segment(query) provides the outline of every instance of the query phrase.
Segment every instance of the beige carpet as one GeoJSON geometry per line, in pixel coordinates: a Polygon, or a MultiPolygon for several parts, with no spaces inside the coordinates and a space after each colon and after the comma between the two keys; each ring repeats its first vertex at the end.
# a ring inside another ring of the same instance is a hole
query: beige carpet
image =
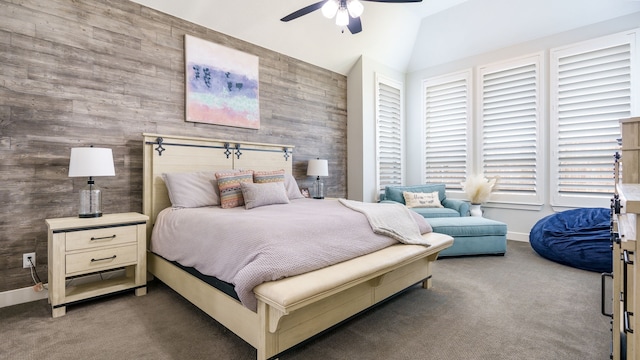
{"type": "MultiPolygon", "coordinates": [[[[280,356],[281,360],[378,359],[413,359],[454,360],[492,359],[564,360],[608,359],[610,343],[609,319],[600,314],[600,274],[559,265],[539,257],[527,244],[509,241],[507,255],[503,257],[477,257],[440,259],[434,265],[434,289],[426,290],[416,286],[388,302],[280,356]]],[[[67,315],[53,320],[46,300],[0,309],[0,359],[255,359],[256,353],[254,349],[162,284],[153,281],[146,296],[136,297],[128,293],[68,307],[67,315]]]]}

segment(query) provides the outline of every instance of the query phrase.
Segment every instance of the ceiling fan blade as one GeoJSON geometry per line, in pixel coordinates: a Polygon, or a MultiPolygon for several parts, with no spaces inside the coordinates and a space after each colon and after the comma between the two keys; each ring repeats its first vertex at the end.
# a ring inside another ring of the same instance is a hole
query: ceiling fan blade
{"type": "Polygon", "coordinates": [[[348,23],[347,27],[352,34],[356,34],[362,31],[362,27],[361,20],[358,16],[358,18],[354,18],[350,16],[349,21],[349,25],[348,23]]]}
{"type": "Polygon", "coordinates": [[[411,3],[422,2],[422,0],[360,0],[363,1],[373,2],[390,3],[411,3]]]}
{"type": "Polygon", "coordinates": [[[310,13],[317,10],[321,8],[327,0],[323,0],[300,9],[282,18],[281,21],[286,22],[290,21],[310,13]]]}

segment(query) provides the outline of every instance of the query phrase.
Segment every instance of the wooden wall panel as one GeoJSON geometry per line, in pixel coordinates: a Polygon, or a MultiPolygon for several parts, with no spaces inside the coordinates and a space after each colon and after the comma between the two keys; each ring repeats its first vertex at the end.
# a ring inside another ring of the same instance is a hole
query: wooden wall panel
{"type": "Polygon", "coordinates": [[[142,211],[142,132],[149,132],[259,142],[288,143],[296,146],[293,158],[294,175],[302,186],[310,186],[313,179],[306,177],[306,160],[317,157],[328,158],[331,176],[326,181],[328,196],[346,196],[346,77],[125,0],[0,0],[0,200],[3,205],[0,209],[0,292],[30,286],[31,278],[28,270],[21,267],[23,253],[36,251],[39,275],[46,282],[47,248],[45,218],[75,216],[78,210],[77,191],[86,184],[86,179],[67,177],[70,147],[92,145],[113,148],[116,177],[96,178],[96,184],[103,188],[104,213],[142,211]],[[183,41],[185,33],[259,56],[261,130],[254,130],[184,122],[184,62],[183,41]]]}

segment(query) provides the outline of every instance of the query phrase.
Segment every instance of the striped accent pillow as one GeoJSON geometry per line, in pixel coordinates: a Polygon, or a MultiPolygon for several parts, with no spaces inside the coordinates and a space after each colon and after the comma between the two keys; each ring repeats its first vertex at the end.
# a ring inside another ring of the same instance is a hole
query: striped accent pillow
{"type": "Polygon", "coordinates": [[[270,171],[253,171],[253,182],[258,184],[262,183],[285,182],[285,169],[270,171]]]}
{"type": "Polygon", "coordinates": [[[231,208],[244,205],[244,200],[240,183],[244,182],[253,183],[253,171],[249,170],[234,173],[222,172],[215,173],[218,184],[220,195],[220,203],[222,208],[231,208]]]}

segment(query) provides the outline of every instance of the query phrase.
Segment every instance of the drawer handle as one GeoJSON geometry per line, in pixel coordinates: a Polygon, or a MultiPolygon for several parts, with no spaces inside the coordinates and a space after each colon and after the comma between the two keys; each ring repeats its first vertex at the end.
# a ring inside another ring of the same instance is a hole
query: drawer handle
{"type": "Polygon", "coordinates": [[[624,332],[627,333],[634,333],[634,332],[630,325],[630,316],[634,316],[632,312],[624,311],[623,322],[624,320],[624,332]]]}
{"type": "Polygon", "coordinates": [[[115,233],[114,235],[102,237],[91,237],[91,241],[105,240],[110,239],[115,239],[116,237],[115,233]]]}
{"type": "Polygon", "coordinates": [[[624,264],[629,265],[634,265],[634,261],[630,259],[630,253],[632,256],[634,252],[626,250],[624,250],[623,253],[623,259],[624,264]]]}
{"type": "Polygon", "coordinates": [[[112,260],[116,258],[116,255],[112,255],[114,256],[103,258],[97,259],[93,259],[92,257],[91,262],[95,262],[108,260],[112,260]]]}

